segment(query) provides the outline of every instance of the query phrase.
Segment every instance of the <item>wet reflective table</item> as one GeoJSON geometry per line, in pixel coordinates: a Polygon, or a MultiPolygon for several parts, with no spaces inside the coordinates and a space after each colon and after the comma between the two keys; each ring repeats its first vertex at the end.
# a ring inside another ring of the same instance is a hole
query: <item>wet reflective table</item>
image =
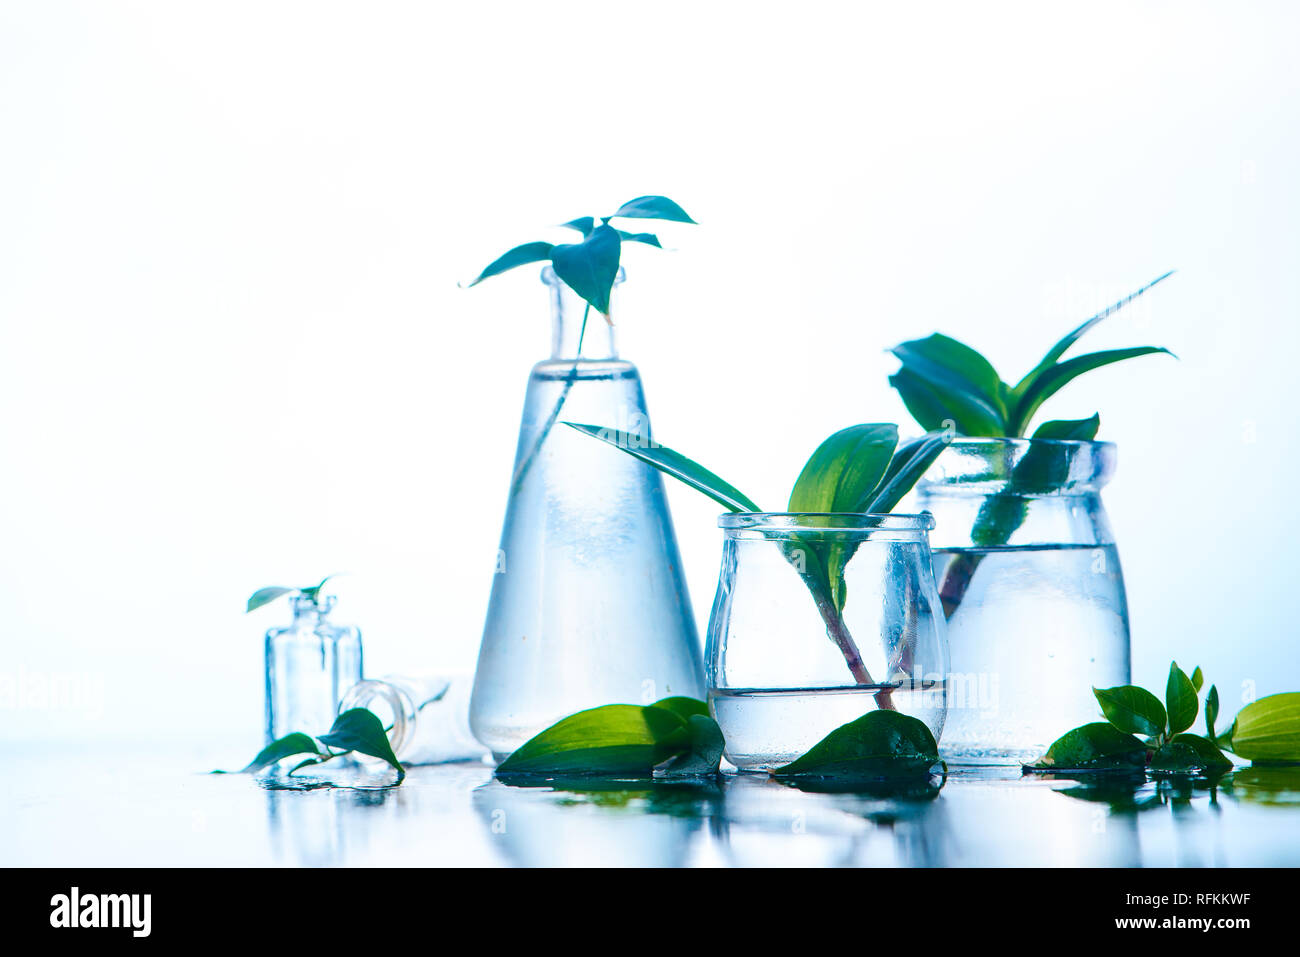
{"type": "Polygon", "coordinates": [[[1023,777],[1015,768],[953,768],[941,786],[847,791],[797,789],[756,775],[725,775],[714,785],[564,782],[551,786],[510,786],[495,779],[490,767],[474,764],[413,768],[400,788],[361,789],[305,785],[304,791],[269,788],[247,776],[202,773],[212,765],[176,748],[134,753],[6,749],[0,791],[0,866],[451,865],[455,866],[544,865],[720,866],[815,865],[906,866],[1227,866],[1300,864],[1300,768],[1240,770],[1214,787],[1108,779],[1088,781],[1023,777]]]}

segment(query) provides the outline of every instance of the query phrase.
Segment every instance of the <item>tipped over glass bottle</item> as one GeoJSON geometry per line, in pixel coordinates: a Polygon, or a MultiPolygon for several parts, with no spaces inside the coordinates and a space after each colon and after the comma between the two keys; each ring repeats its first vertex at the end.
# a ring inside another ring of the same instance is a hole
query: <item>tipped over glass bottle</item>
{"type": "Polygon", "coordinates": [[[469,727],[468,716],[471,680],[468,675],[435,675],[413,676],[387,675],[380,678],[362,680],[348,689],[339,705],[340,712],[355,708],[365,708],[376,714],[388,732],[390,744],[396,756],[405,765],[434,764],[482,759],[486,751],[474,737],[469,727]]]}
{"type": "Polygon", "coordinates": [[[333,597],[299,594],[290,597],[293,619],[290,626],[268,630],[265,638],[266,742],[294,732],[322,734],[332,726],[343,692],[363,678],[361,632],[354,626],[339,626],[327,620],[334,605],[333,597]]]}
{"type": "Polygon", "coordinates": [[[556,721],[577,711],[613,703],[648,703],[672,695],[704,696],[700,647],[669,510],[659,473],[645,464],[563,426],[564,421],[606,425],[650,439],[650,427],[638,369],[616,355],[613,326],[563,283],[549,266],[541,272],[553,305],[552,357],[535,364],[529,381],[493,586],[478,661],[471,704],[471,725],[477,738],[500,759],[556,721]]]}

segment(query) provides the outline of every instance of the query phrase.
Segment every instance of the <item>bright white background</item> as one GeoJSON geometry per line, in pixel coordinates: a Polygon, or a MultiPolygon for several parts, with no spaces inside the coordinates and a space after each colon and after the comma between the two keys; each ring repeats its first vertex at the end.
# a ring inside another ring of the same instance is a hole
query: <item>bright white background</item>
{"type": "MultiPolygon", "coordinates": [[[[550,344],[544,293],[531,267],[467,291],[456,287],[509,245],[557,236],[548,226],[652,191],[677,198],[702,225],[662,230],[674,252],[631,249],[619,320],[622,352],[642,367],[658,438],[704,461],[775,509],[818,440],[853,421],[909,420],[887,383],[890,344],[939,329],[977,345],[1014,381],[1067,327],[1169,267],[1179,274],[1088,338],[1087,347],[1166,344],[1182,359],[1144,358],[1080,379],[1044,409],[1052,417],[1102,414],[1103,436],[1120,443],[1121,466],[1107,497],[1130,588],[1136,679],[1161,687],[1169,659],[1204,667],[1230,703],[1243,680],[1266,692],[1300,689],[1295,637],[1297,511],[1294,507],[1300,137],[1297,7],[1283,4],[933,5],[666,3],[0,3],[0,680],[0,739],[197,733],[245,752],[261,735],[261,632],[287,615],[283,606],[243,616],[243,599],[259,585],[306,583],[341,570],[339,616],[363,625],[370,672],[472,668],[487,600],[527,371],[550,344]],[[25,690],[58,678],[82,682],[79,699],[51,708],[25,690]]],[[[712,503],[676,486],[669,490],[701,630],[713,595],[719,539],[712,503]]]]}

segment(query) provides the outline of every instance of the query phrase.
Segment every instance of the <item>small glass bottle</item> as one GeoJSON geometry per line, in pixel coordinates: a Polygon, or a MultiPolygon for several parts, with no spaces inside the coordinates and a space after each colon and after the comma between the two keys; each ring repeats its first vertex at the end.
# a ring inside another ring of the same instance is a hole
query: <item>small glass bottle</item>
{"type": "Polygon", "coordinates": [[[334,597],[299,595],[291,597],[293,622],[287,627],[268,630],[265,641],[266,696],[266,736],[268,742],[293,732],[302,732],[314,736],[328,732],[339,710],[339,703],[344,692],[363,678],[361,632],[353,626],[337,626],[326,619],[334,604],[334,597]]]}
{"type": "Polygon", "coordinates": [[[472,684],[472,676],[403,676],[389,675],[378,679],[362,680],[346,691],[339,706],[340,712],[353,708],[365,708],[373,712],[389,731],[390,746],[401,762],[407,765],[432,764],[483,759],[488,752],[475,738],[469,726],[469,701],[472,684]]]}

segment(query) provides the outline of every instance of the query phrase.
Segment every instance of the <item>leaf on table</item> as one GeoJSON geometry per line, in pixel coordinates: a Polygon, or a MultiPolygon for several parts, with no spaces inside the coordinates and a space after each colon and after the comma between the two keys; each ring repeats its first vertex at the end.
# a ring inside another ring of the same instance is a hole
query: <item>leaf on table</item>
{"type": "Polygon", "coordinates": [[[655,769],[655,777],[671,777],[709,775],[716,774],[719,770],[725,744],[720,728],[714,719],[707,714],[690,714],[686,719],[689,741],[687,749],[670,758],[655,769]]]}
{"type": "Polygon", "coordinates": [[[1129,685],[1103,689],[1092,689],[1107,720],[1121,731],[1133,734],[1152,736],[1164,734],[1167,718],[1165,707],[1157,697],[1141,687],[1129,685]]]}
{"type": "Polygon", "coordinates": [[[1232,768],[1232,761],[1224,756],[1217,746],[1207,738],[1189,733],[1178,733],[1154,752],[1150,765],[1151,771],[1168,774],[1193,774],[1198,773],[1213,774],[1226,772],[1232,768]]]}
{"type": "Polygon", "coordinates": [[[936,742],[928,727],[920,720],[897,711],[875,710],[832,731],[800,758],[773,771],[776,778],[795,778],[808,777],[861,780],[877,780],[928,775],[940,761],[936,742]]]}
{"type": "Polygon", "coordinates": [[[1023,767],[1027,771],[1130,770],[1146,766],[1148,748],[1144,742],[1106,722],[1095,722],[1073,729],[1054,742],[1037,762],[1023,767]]]}
{"type": "Polygon", "coordinates": [[[546,242],[531,242],[514,247],[488,265],[468,286],[472,287],[486,279],[522,265],[549,260],[554,246],[546,242]]]}
{"type": "Polygon", "coordinates": [[[676,711],[665,707],[613,704],[586,710],[564,718],[527,741],[498,766],[497,774],[571,774],[652,776],[656,766],[690,748],[691,736],[687,721],[676,711]]]}
{"type": "Polygon", "coordinates": [[[1195,686],[1185,673],[1173,662],[1170,669],[1166,690],[1166,709],[1168,713],[1168,729],[1171,736],[1188,730],[1195,722],[1199,708],[1198,696],[1195,686]]]}
{"type": "Polygon", "coordinates": [[[621,254],[621,240],[617,230],[607,225],[601,225],[592,230],[580,244],[557,244],[549,252],[552,267],[558,277],[602,314],[609,315],[611,292],[618,273],[621,254]]]}
{"type": "Polygon", "coordinates": [[[381,759],[397,771],[399,784],[405,775],[405,770],[394,753],[382,723],[374,713],[364,708],[353,708],[339,714],[328,733],[319,737],[321,742],[331,747],[344,751],[351,751],[381,759]]]}
{"type": "Polygon", "coordinates": [[[250,763],[242,769],[241,773],[255,772],[275,764],[285,758],[303,754],[320,755],[320,751],[315,740],[306,734],[295,732],[277,739],[273,741],[260,751],[250,763]]]}
{"type": "Polygon", "coordinates": [[[1300,762],[1300,692],[1289,692],[1262,697],[1244,707],[1237,715],[1229,731],[1218,739],[1229,750],[1241,757],[1256,762],[1300,762]]]}
{"type": "Polygon", "coordinates": [[[665,446],[656,444],[641,435],[604,427],[565,421],[565,425],[610,444],[703,493],[732,512],[757,512],[762,511],[752,500],[717,475],[685,456],[665,446]]]}

